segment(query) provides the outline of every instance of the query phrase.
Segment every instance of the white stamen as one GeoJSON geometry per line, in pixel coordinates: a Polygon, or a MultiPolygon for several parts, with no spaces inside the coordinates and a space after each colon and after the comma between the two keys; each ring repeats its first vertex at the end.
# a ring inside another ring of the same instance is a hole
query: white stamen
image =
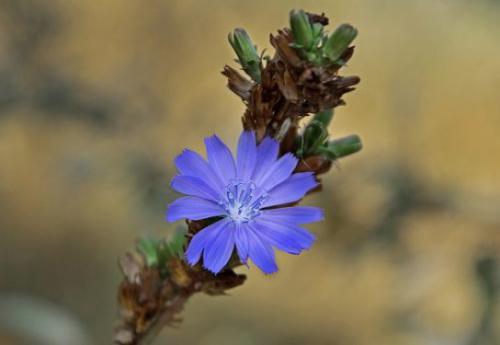
{"type": "Polygon", "coordinates": [[[237,223],[243,223],[249,221],[260,214],[260,209],[268,195],[264,192],[259,192],[255,184],[251,181],[246,181],[236,180],[228,184],[225,188],[225,196],[220,203],[227,212],[227,216],[237,223]]]}

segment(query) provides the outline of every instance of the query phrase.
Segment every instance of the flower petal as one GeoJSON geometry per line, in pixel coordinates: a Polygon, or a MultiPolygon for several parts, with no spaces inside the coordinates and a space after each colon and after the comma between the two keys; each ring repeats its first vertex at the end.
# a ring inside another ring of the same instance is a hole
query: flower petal
{"type": "Polygon", "coordinates": [[[276,272],[278,269],[275,260],[274,250],[270,244],[258,234],[258,230],[255,230],[251,224],[248,224],[247,228],[248,230],[247,232],[249,240],[248,254],[253,263],[259,268],[266,274],[270,274],[276,272]]]}
{"type": "Polygon", "coordinates": [[[254,170],[257,156],[257,150],[255,134],[253,131],[244,131],[240,136],[238,144],[237,155],[237,177],[246,180],[250,179],[254,170]]]}
{"type": "Polygon", "coordinates": [[[185,218],[192,220],[198,220],[216,216],[223,215],[225,211],[217,204],[211,201],[197,197],[187,196],[188,197],[183,197],[176,200],[168,206],[167,213],[167,221],[172,222],[185,218]]]}
{"type": "Polygon", "coordinates": [[[273,188],[268,193],[269,197],[261,207],[266,207],[285,204],[297,201],[304,197],[307,192],[317,186],[318,184],[311,172],[306,172],[302,173],[296,173],[286,180],[273,188]]]}
{"type": "Polygon", "coordinates": [[[309,249],[314,242],[315,236],[306,230],[294,225],[288,225],[280,223],[274,223],[270,221],[257,218],[254,220],[255,226],[261,236],[265,237],[270,243],[278,249],[291,254],[298,254],[305,249],[309,249]]]}
{"type": "Polygon", "coordinates": [[[193,236],[185,253],[186,259],[190,265],[194,265],[200,260],[202,251],[206,248],[226,225],[229,220],[223,219],[207,226],[193,236]]]}
{"type": "Polygon", "coordinates": [[[221,198],[220,194],[215,191],[212,187],[198,177],[193,176],[181,175],[177,175],[171,182],[171,187],[176,191],[190,196],[194,196],[218,202],[221,198]]]}
{"type": "Polygon", "coordinates": [[[203,266],[210,271],[216,274],[226,265],[230,258],[234,248],[234,229],[233,222],[228,221],[220,228],[216,237],[211,241],[206,244],[203,254],[203,266]]]}
{"type": "Polygon", "coordinates": [[[215,174],[211,169],[206,161],[197,153],[189,149],[185,149],[182,153],[175,158],[175,164],[182,175],[197,177],[204,181],[209,185],[215,190],[219,190],[223,187],[221,182],[220,182],[215,174]]]}
{"type": "Polygon", "coordinates": [[[297,164],[298,160],[293,154],[289,153],[284,155],[277,161],[264,173],[263,173],[259,179],[255,180],[256,185],[265,190],[268,191],[285,180],[290,177],[297,164]]]}
{"type": "Polygon", "coordinates": [[[257,149],[257,157],[254,171],[252,176],[252,180],[256,181],[260,179],[262,175],[268,171],[277,159],[279,151],[279,143],[275,140],[267,136],[260,144],[257,149]]]}
{"type": "Polygon", "coordinates": [[[235,244],[237,249],[238,255],[240,259],[243,264],[246,264],[248,257],[249,244],[248,231],[246,224],[239,224],[241,225],[236,225],[234,237],[235,244]]]}
{"type": "Polygon", "coordinates": [[[322,209],[316,207],[304,206],[296,206],[294,207],[286,207],[266,210],[262,210],[260,216],[259,214],[259,219],[266,220],[276,223],[284,223],[290,225],[304,224],[323,220],[323,213],[322,209]]]}
{"type": "Polygon", "coordinates": [[[227,146],[215,135],[214,135],[205,139],[205,143],[207,154],[209,164],[213,171],[217,174],[223,185],[226,185],[230,180],[235,178],[236,174],[236,170],[234,160],[231,152],[227,146]]]}

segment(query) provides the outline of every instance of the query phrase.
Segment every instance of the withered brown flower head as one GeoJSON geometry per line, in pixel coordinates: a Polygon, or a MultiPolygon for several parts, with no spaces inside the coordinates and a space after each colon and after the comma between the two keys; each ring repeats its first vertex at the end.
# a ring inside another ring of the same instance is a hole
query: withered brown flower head
{"type": "MultiPolygon", "coordinates": [[[[291,29],[285,28],[270,36],[270,41],[275,50],[275,55],[265,63],[261,63],[261,83],[256,83],[246,78],[233,68],[229,66],[225,66],[223,73],[228,79],[228,87],[243,100],[247,107],[242,120],[245,129],[252,129],[256,131],[260,141],[266,136],[282,138],[296,134],[298,129],[298,122],[302,117],[336,107],[346,103],[341,99],[344,94],[353,90],[355,85],[359,83],[360,78],[356,76],[343,77],[339,75],[339,71],[343,64],[333,64],[317,65],[302,58],[299,54],[298,50],[293,48],[294,37],[291,29]]],[[[344,64],[352,57],[355,47],[349,47],[340,58],[344,64]]],[[[310,14],[311,18],[318,23],[325,24],[329,20],[323,15],[310,14]]],[[[291,151],[291,147],[284,147],[285,151],[291,151]]]]}

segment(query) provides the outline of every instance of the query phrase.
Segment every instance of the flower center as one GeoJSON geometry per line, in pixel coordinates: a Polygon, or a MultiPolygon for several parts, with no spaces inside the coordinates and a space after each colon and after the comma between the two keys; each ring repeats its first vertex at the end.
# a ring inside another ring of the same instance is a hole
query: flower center
{"type": "Polygon", "coordinates": [[[225,188],[224,198],[220,202],[221,206],[226,210],[228,216],[235,222],[240,223],[248,222],[255,217],[260,214],[260,210],[264,202],[267,198],[267,194],[264,192],[259,192],[255,184],[251,181],[246,181],[236,180],[228,184],[225,188]]]}

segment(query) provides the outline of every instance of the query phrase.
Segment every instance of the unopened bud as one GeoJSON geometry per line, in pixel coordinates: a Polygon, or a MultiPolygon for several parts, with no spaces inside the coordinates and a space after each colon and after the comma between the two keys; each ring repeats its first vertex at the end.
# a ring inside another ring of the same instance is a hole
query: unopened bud
{"type": "Polygon", "coordinates": [[[357,135],[352,135],[331,141],[329,141],[327,146],[322,149],[328,156],[332,160],[341,158],[355,153],[361,150],[363,145],[359,136],[357,135]]]}
{"type": "Polygon", "coordinates": [[[293,33],[294,39],[294,43],[298,44],[303,48],[307,50],[313,45],[314,41],[314,36],[313,27],[309,19],[309,16],[302,10],[292,10],[290,13],[290,25],[293,33]]]}
{"type": "Polygon", "coordinates": [[[247,32],[243,28],[238,28],[234,30],[234,32],[229,34],[228,39],[230,43],[238,57],[238,59],[244,71],[256,82],[260,82],[261,78],[260,63],[260,58],[257,52],[256,48],[247,32]]]}
{"type": "Polygon", "coordinates": [[[355,28],[349,24],[342,24],[333,32],[327,40],[323,48],[324,55],[332,61],[334,62],[338,60],[347,49],[356,37],[358,32],[356,28],[355,28]]]}

